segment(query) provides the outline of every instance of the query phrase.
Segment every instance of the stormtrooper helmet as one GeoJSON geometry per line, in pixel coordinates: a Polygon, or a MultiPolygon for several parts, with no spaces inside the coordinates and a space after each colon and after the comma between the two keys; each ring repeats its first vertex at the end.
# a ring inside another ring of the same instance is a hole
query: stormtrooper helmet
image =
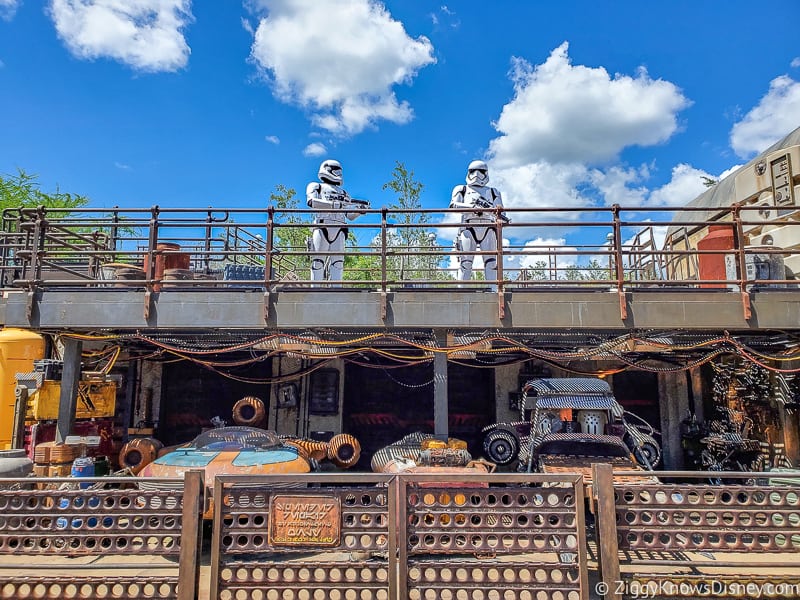
{"type": "Polygon", "coordinates": [[[320,180],[327,183],[337,185],[341,185],[342,181],[343,181],[341,164],[337,160],[327,159],[321,163],[318,174],[320,180]]]}
{"type": "Polygon", "coordinates": [[[483,161],[479,160],[475,160],[469,164],[466,179],[467,185],[480,186],[484,186],[488,184],[489,180],[487,164],[483,161]]]}

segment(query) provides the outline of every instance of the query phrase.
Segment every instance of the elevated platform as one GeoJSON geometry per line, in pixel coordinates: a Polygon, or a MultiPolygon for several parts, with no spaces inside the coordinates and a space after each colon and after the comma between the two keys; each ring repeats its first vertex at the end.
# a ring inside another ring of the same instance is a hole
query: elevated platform
{"type": "Polygon", "coordinates": [[[331,328],[342,330],[387,331],[414,328],[466,331],[489,329],[583,330],[588,331],[673,330],[701,330],[756,331],[800,329],[800,288],[766,288],[745,294],[727,290],[690,289],[684,288],[638,289],[624,292],[571,288],[510,290],[503,293],[465,289],[402,289],[387,292],[347,289],[295,289],[268,292],[257,289],[194,289],[153,292],[112,288],[38,290],[32,293],[6,289],[0,302],[0,325],[33,329],[61,329],[77,331],[124,330],[269,329],[280,331],[331,328]]]}

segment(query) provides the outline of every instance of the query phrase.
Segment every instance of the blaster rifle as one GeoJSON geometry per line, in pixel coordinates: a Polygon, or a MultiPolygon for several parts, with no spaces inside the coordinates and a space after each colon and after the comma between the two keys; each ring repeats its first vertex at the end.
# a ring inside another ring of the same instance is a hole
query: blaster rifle
{"type": "Polygon", "coordinates": [[[349,208],[355,212],[359,214],[364,214],[370,207],[370,203],[366,200],[350,198],[349,201],[349,208]]]}
{"type": "MultiPolygon", "coordinates": [[[[478,208],[489,210],[498,208],[491,202],[479,197],[473,201],[473,207],[478,208]]],[[[500,220],[506,223],[510,222],[510,220],[505,213],[501,212],[498,214],[500,220]]],[[[482,216],[483,212],[478,212],[477,215],[482,216]]]]}

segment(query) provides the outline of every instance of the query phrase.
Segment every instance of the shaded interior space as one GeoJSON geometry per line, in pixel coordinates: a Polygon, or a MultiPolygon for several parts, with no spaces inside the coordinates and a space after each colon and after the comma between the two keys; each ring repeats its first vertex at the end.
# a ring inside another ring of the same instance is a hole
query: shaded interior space
{"type": "MultiPolygon", "coordinates": [[[[254,396],[261,399],[268,409],[270,400],[270,386],[266,384],[255,384],[230,378],[195,363],[186,361],[163,363],[160,414],[156,437],[167,446],[184,443],[191,440],[205,429],[212,427],[211,418],[218,417],[233,426],[232,411],[235,402],[246,396],[254,396]]],[[[242,373],[242,377],[248,379],[257,379],[260,373],[271,373],[271,363],[267,359],[257,371],[251,367],[248,371],[242,373]]],[[[147,402],[148,394],[138,394],[139,402],[147,402]]],[[[149,412],[136,410],[135,412],[149,412]]]]}
{"type": "Polygon", "coordinates": [[[631,371],[613,374],[612,387],[615,398],[626,410],[642,418],[656,430],[660,430],[661,424],[658,379],[658,374],[654,372],[642,371],[631,371]]]}
{"type": "MultiPolygon", "coordinates": [[[[362,446],[362,455],[355,469],[369,471],[371,458],[375,451],[396,441],[411,432],[434,433],[434,405],[433,364],[397,367],[395,362],[386,359],[369,357],[374,366],[347,364],[345,371],[343,418],[343,431],[354,435],[362,446]]],[[[473,458],[478,458],[483,454],[481,429],[495,420],[494,373],[492,369],[483,369],[450,363],[448,367],[448,417],[449,436],[466,441],[473,458]]]]}

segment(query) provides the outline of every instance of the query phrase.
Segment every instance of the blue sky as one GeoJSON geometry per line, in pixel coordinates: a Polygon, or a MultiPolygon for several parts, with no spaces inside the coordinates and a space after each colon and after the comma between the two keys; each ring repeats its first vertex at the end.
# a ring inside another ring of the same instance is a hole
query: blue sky
{"type": "Polygon", "coordinates": [[[44,191],[62,190],[89,196],[92,206],[261,207],[278,183],[302,193],[324,157],[336,158],[343,163],[346,190],[378,207],[394,200],[382,187],[399,159],[425,184],[424,207],[446,207],[453,186],[463,182],[466,165],[475,157],[489,160],[492,183],[503,191],[506,206],[681,206],[703,191],[701,175],[718,178],[800,125],[800,45],[796,42],[800,2],[790,1],[769,10],[749,1],[519,1],[333,0],[0,0],[0,174],[16,173],[17,167],[38,175],[44,191]]]}

